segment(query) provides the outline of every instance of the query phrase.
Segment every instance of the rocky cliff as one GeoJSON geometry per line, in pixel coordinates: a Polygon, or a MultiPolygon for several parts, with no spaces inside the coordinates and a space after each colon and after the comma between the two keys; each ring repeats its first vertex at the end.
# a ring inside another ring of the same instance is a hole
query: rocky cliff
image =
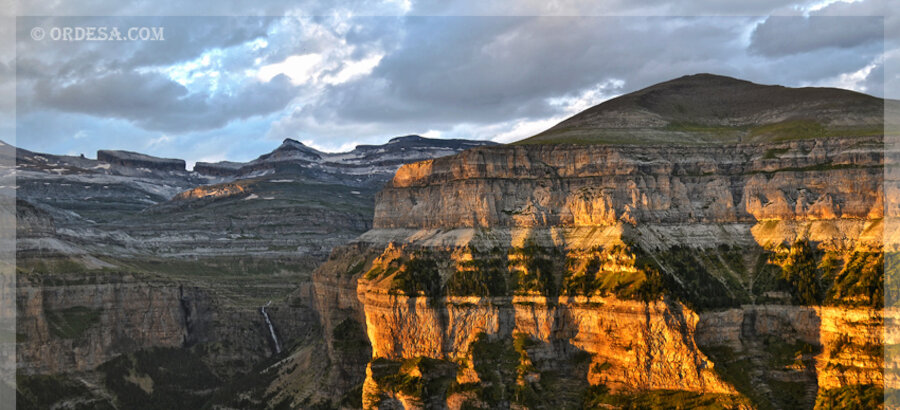
{"type": "Polygon", "coordinates": [[[129,151],[111,150],[101,150],[97,152],[97,160],[104,163],[126,168],[144,168],[149,170],[185,172],[185,161],[180,159],[160,158],[129,151]]]}
{"type": "Polygon", "coordinates": [[[313,277],[325,334],[343,335],[372,347],[368,364],[359,361],[360,348],[349,354],[336,347],[347,341],[330,338],[328,351],[336,372],[356,375],[352,382],[362,382],[363,407],[408,408],[620,406],[650,404],[693,407],[713,403],[736,407],[803,408],[826,404],[848,391],[871,396],[897,381],[884,379],[883,351],[897,344],[896,335],[881,338],[885,323],[896,323],[896,312],[882,313],[883,156],[880,137],[856,137],[713,146],[677,146],[530,145],[477,148],[458,155],[405,165],[378,195],[373,229],[334,254],[313,277]],[[366,339],[344,331],[364,328],[366,339]]]}
{"type": "Polygon", "coordinates": [[[882,176],[881,138],[805,140],[771,144],[735,144],[710,147],[669,146],[579,146],[551,145],[534,147],[516,146],[468,151],[458,157],[421,162],[402,167],[386,189],[379,194],[374,224],[376,228],[393,228],[575,226],[607,226],[622,222],[635,226],[649,224],[698,224],[749,223],[765,220],[864,220],[881,218],[882,176]]]}
{"type": "Polygon", "coordinates": [[[257,161],[184,170],[184,161],[163,159],[122,151],[99,151],[97,160],[16,150],[17,219],[16,357],[20,402],[24,408],[77,407],[89,403],[91,408],[199,408],[207,404],[225,408],[264,408],[285,400],[321,399],[321,393],[309,388],[316,381],[301,382],[289,377],[297,367],[312,376],[328,365],[310,280],[311,272],[337,247],[371,228],[374,194],[403,163],[455,153],[481,142],[439,141],[415,137],[403,137],[385,146],[365,146],[345,156],[321,153],[292,140],[257,161]]]}

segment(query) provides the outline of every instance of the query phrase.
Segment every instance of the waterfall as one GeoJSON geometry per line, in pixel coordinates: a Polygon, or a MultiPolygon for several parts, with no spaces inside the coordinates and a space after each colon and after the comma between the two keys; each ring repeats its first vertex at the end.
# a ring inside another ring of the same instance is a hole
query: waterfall
{"type": "Polygon", "coordinates": [[[274,342],[276,354],[281,353],[281,346],[274,330],[274,327],[265,309],[272,303],[269,300],[265,305],[260,308],[262,314],[268,327],[272,341],[274,342]]]}

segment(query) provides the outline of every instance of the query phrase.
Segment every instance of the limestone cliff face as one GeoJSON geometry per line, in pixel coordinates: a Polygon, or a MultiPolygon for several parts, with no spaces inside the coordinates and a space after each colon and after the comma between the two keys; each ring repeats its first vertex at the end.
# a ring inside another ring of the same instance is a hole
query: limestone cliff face
{"type": "MultiPolygon", "coordinates": [[[[256,310],[227,307],[218,297],[199,287],[126,275],[93,275],[75,274],[44,277],[37,280],[19,276],[16,292],[17,314],[17,370],[24,374],[55,374],[89,371],[120,355],[154,347],[189,347],[199,343],[218,343],[224,346],[209,358],[214,366],[228,363],[229,371],[246,371],[248,365],[272,354],[271,341],[262,316],[256,310]]],[[[307,307],[273,306],[267,310],[282,340],[295,338],[314,327],[315,313],[307,307]]]]}
{"type": "Polygon", "coordinates": [[[851,385],[899,386],[894,376],[898,364],[893,357],[888,356],[889,361],[885,363],[882,348],[887,345],[896,345],[899,340],[895,334],[886,334],[883,330],[898,327],[900,316],[896,310],[772,305],[760,305],[700,314],[696,338],[698,344],[728,351],[733,361],[751,357],[768,357],[775,365],[748,369],[756,383],[764,386],[772,380],[793,380],[825,390],[851,385]],[[787,341],[797,349],[777,358],[785,352],[776,352],[766,344],[776,339],[787,341]],[[805,352],[803,346],[809,347],[805,352]]]}
{"type": "Polygon", "coordinates": [[[165,347],[181,346],[188,338],[185,312],[182,308],[181,297],[188,303],[190,295],[180,295],[178,288],[137,284],[125,278],[111,283],[94,283],[66,284],[62,286],[45,286],[29,283],[19,277],[17,301],[18,306],[17,332],[27,339],[20,343],[17,353],[20,369],[28,373],[55,373],[90,370],[115,356],[144,347],[158,346],[165,347]]]}
{"type": "Polygon", "coordinates": [[[338,325],[363,329],[372,355],[367,365],[330,344],[329,356],[345,374],[365,374],[362,390],[364,407],[457,408],[465,406],[547,408],[582,404],[586,393],[595,405],[617,403],[611,397],[640,398],[670,389],[740,407],[809,408],[824,393],[850,385],[893,386],[897,381],[884,377],[884,344],[896,344],[896,335],[881,339],[885,322],[895,323],[897,315],[880,311],[883,220],[883,162],[880,137],[694,147],[600,146],[509,146],[473,149],[455,156],[405,165],[377,198],[374,228],[350,246],[337,249],[313,279],[326,334],[339,333],[338,325]]]}
{"type": "Polygon", "coordinates": [[[326,342],[328,359],[333,367],[326,380],[321,385],[321,389],[329,391],[327,397],[339,397],[361,385],[365,377],[365,367],[371,357],[371,349],[365,334],[365,327],[361,325],[365,320],[363,305],[357,296],[357,280],[366,270],[375,253],[364,246],[350,244],[331,254],[331,258],[315,272],[313,279],[316,309],[319,313],[319,320],[325,330],[323,334],[326,342]]]}
{"type": "Polygon", "coordinates": [[[663,147],[629,146],[509,146],[470,150],[458,155],[402,166],[392,181],[377,197],[374,228],[421,228],[531,226],[587,226],[610,225],[622,222],[633,224],[749,223],[764,220],[879,219],[883,212],[881,139],[831,139],[796,141],[787,143],[706,147],[673,146],[663,147]]]}
{"type": "Polygon", "coordinates": [[[589,357],[587,380],[593,384],[603,384],[625,388],[683,390],[719,393],[735,393],[734,389],[718,377],[713,370],[714,364],[698,349],[694,337],[699,316],[681,306],[663,301],[644,303],[599,297],[571,297],[550,301],[547,297],[521,296],[506,298],[453,297],[436,303],[426,299],[387,294],[373,289],[364,289],[362,293],[365,303],[366,321],[374,357],[401,360],[423,356],[455,362],[466,362],[470,367],[461,367],[460,372],[469,375],[475,383],[479,380],[469,359],[473,344],[481,332],[498,338],[527,337],[534,345],[529,352],[533,357],[551,361],[565,361],[580,353],[589,357]]]}

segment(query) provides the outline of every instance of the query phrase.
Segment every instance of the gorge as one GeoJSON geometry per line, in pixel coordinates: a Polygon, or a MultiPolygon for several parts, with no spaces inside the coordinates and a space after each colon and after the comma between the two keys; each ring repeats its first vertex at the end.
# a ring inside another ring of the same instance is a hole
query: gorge
{"type": "Polygon", "coordinates": [[[20,401],[41,408],[56,406],[103,408],[831,408],[878,405],[897,385],[898,312],[884,303],[900,288],[884,272],[898,241],[887,220],[897,216],[897,203],[886,185],[883,110],[893,108],[880,99],[844,90],[765,86],[721,76],[695,75],[652,86],[593,107],[534,137],[509,145],[403,137],[380,147],[360,146],[349,156],[319,153],[293,140],[250,163],[200,164],[190,173],[170,159],[146,173],[147,156],[104,154],[105,162],[19,151],[17,334],[20,401]]]}

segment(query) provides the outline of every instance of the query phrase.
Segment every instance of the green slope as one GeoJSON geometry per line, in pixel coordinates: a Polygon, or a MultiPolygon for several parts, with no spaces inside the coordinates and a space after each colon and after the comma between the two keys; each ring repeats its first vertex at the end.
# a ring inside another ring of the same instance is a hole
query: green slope
{"type": "Polygon", "coordinates": [[[515,144],[696,144],[774,142],[797,139],[883,135],[885,100],[853,91],[831,88],[794,88],[772,85],[762,85],[729,77],[707,74],[696,74],[657,84],[607,101],[579,113],[541,133],[515,144]]]}

